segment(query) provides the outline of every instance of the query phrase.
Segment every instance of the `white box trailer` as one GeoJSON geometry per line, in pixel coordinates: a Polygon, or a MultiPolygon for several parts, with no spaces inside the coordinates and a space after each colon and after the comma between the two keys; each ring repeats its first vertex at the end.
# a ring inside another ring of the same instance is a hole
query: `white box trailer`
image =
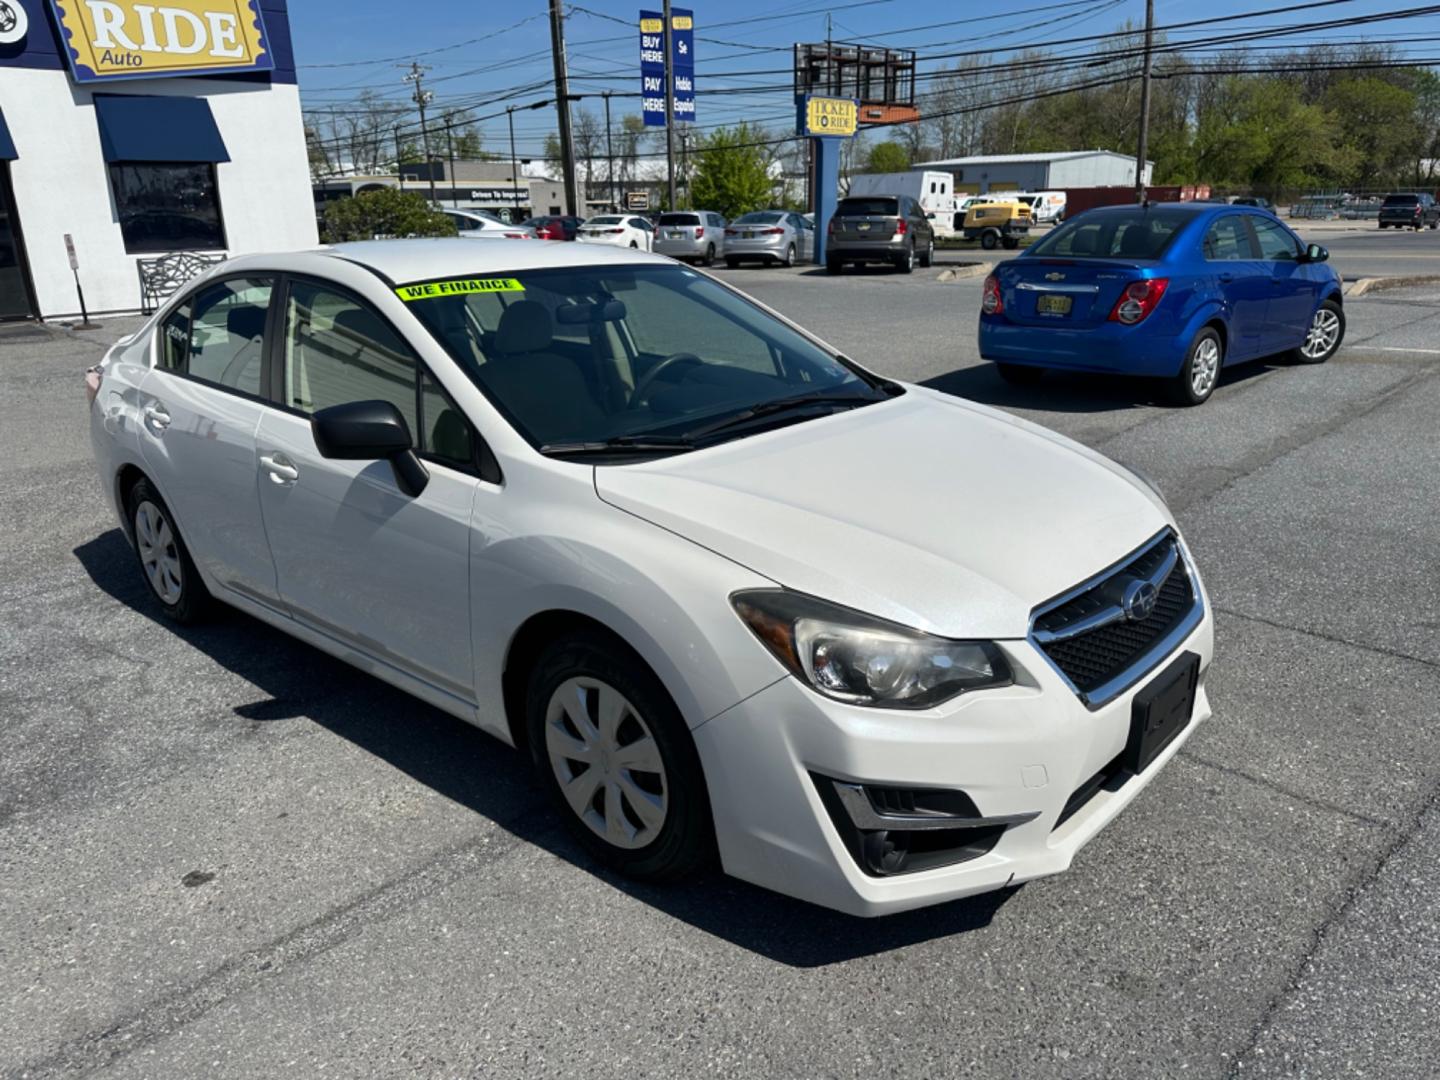
{"type": "Polygon", "coordinates": [[[954,235],[955,196],[953,175],[947,172],[914,170],[905,172],[853,175],[850,179],[849,195],[902,195],[914,198],[930,218],[938,235],[954,235]]]}

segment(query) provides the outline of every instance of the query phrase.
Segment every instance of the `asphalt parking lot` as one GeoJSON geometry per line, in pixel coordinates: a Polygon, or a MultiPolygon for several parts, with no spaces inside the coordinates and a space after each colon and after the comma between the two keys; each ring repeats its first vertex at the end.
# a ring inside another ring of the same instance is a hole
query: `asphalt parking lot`
{"type": "MultiPolygon", "coordinates": [[[[0,1076],[47,1077],[101,1071],[117,1077],[435,1076],[1433,1077],[1440,1046],[1440,478],[1440,285],[1350,299],[1348,344],[1327,366],[1256,364],[1230,372],[1201,409],[1160,406],[1144,383],[1055,377],[1023,390],[1005,385],[974,353],[980,280],[864,273],[832,279],[813,269],[717,271],[880,371],[1002,407],[1062,431],[1156,478],[1176,510],[1218,611],[1212,721],[1066,874],[1007,892],[878,921],[855,921],[719,877],[678,889],[640,887],[597,871],[570,841],[514,751],[240,614],[183,632],[161,623],[92,472],[80,374],[131,321],[80,332],[25,326],[0,329],[0,390],[6,405],[0,569],[0,1076]]],[[[954,462],[957,493],[985,461],[954,462]]]]}

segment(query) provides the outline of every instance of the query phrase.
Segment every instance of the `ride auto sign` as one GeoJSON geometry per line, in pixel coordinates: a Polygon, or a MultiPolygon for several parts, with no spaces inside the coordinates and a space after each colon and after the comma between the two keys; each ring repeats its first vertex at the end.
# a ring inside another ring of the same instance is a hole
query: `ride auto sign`
{"type": "MultiPolygon", "coordinates": [[[[666,122],[665,105],[666,60],[664,46],[664,21],[662,13],[642,10],[640,16],[641,71],[642,75],[642,116],[646,126],[664,126],[666,122]]],[[[675,119],[694,122],[695,118],[694,73],[694,28],[693,11],[672,8],[672,54],[669,65],[674,74],[674,97],[675,119]]]]}
{"type": "Polygon", "coordinates": [[[274,61],[269,48],[258,0],[152,0],[146,3],[135,0],[49,0],[64,38],[72,75],[76,83],[249,71],[274,70],[274,61]]]}

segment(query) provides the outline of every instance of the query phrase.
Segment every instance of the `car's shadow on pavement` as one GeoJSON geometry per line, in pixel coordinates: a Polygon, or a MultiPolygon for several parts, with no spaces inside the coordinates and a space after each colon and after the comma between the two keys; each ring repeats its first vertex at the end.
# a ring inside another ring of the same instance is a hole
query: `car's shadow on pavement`
{"type": "Polygon", "coordinates": [[[558,813],[543,796],[526,757],[473,727],[244,614],[222,606],[208,623],[187,628],[165,620],[142,578],[130,547],[118,527],[75,549],[74,554],[95,584],[113,599],[137,611],[260,689],[269,698],[235,706],[236,723],[256,726],[305,718],[340,736],[444,796],[670,916],[779,963],[797,967],[824,966],[986,926],[1017,888],[877,920],[857,919],[775,894],[714,872],[690,884],[660,887],[630,881],[598,866],[570,836],[558,813]]]}
{"type": "MultiPolygon", "coordinates": [[[[1058,413],[1093,413],[1125,410],[1153,405],[1183,409],[1168,398],[1163,380],[1142,377],[1049,371],[1035,383],[1019,385],[1006,382],[992,363],[982,363],[923,380],[921,385],[983,404],[1058,413]]],[[[1253,361],[1223,369],[1215,392],[1246,382],[1285,365],[1273,360],[1253,361]]]]}

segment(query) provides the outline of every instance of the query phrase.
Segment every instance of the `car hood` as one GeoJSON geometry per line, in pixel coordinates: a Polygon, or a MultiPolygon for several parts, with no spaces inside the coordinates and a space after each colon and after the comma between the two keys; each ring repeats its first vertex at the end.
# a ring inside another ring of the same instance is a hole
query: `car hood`
{"type": "Polygon", "coordinates": [[[703,450],[634,465],[596,468],[596,492],[607,503],[696,542],[784,586],[907,625],[950,637],[1018,638],[1027,634],[1031,609],[1108,567],[1173,522],[1161,502],[1121,467],[1076,443],[1007,414],[918,387],[893,400],[778,429],[703,450]]]}

